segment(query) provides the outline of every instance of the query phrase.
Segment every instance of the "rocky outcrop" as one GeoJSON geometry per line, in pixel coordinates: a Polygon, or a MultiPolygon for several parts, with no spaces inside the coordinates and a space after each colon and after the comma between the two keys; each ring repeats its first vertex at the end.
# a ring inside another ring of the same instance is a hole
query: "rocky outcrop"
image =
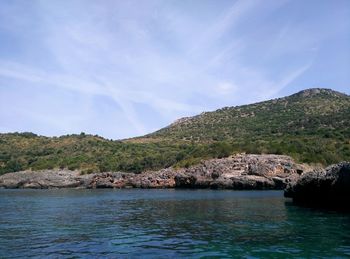
{"type": "Polygon", "coordinates": [[[285,197],[293,198],[294,203],[302,204],[310,206],[333,207],[335,208],[350,209],[350,162],[344,162],[330,166],[325,169],[317,169],[309,172],[303,173],[297,181],[290,182],[284,192],[285,197]]]}
{"type": "Polygon", "coordinates": [[[196,166],[186,169],[180,170],[175,177],[176,187],[190,188],[239,189],[282,189],[286,186],[288,182],[299,177],[298,172],[303,171],[303,166],[296,164],[289,156],[273,155],[247,155],[243,154],[227,158],[219,159],[207,160],[196,166]]]}
{"type": "Polygon", "coordinates": [[[164,169],[152,172],[146,172],[139,174],[116,172],[101,173],[82,175],[78,171],[60,170],[46,170],[33,172],[27,171],[6,174],[0,177],[0,187],[9,188],[192,188],[235,189],[282,189],[290,182],[295,180],[304,169],[301,165],[296,164],[290,157],[277,155],[252,155],[240,154],[228,158],[207,160],[193,167],[176,170],[172,168],[164,169]]]}
{"type": "Polygon", "coordinates": [[[79,173],[77,172],[66,170],[57,170],[59,171],[51,170],[46,170],[44,171],[35,172],[25,171],[5,174],[0,177],[0,187],[11,188],[34,188],[38,189],[47,188],[72,188],[81,186],[83,182],[83,178],[79,177],[79,173]]]}
{"type": "Polygon", "coordinates": [[[160,171],[140,174],[113,172],[81,175],[79,171],[59,170],[27,171],[6,174],[0,177],[0,187],[5,188],[29,188],[38,189],[61,188],[175,188],[175,180],[174,180],[176,172],[168,169],[165,169],[160,171]]]}

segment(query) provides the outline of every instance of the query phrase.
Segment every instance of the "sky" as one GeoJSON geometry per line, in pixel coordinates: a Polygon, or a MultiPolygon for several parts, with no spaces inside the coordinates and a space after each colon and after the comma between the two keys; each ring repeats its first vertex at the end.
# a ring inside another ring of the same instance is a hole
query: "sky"
{"type": "Polygon", "coordinates": [[[238,0],[234,1],[216,0],[100,0],[0,0],[0,132],[32,132],[47,136],[56,136],[84,132],[114,139],[119,139],[143,135],[164,127],[177,119],[228,106],[247,104],[289,95],[301,90],[315,87],[330,88],[350,95],[350,0],[238,0]]]}

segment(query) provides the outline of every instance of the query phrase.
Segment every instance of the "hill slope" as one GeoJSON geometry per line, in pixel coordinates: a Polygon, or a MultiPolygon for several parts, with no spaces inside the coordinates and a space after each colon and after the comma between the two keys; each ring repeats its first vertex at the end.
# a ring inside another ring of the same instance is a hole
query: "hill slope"
{"type": "Polygon", "coordinates": [[[312,162],[321,163],[325,165],[345,160],[350,160],[350,96],[328,89],[308,89],[290,96],[254,104],[234,107],[228,107],[212,112],[203,113],[197,116],[181,119],[165,128],[143,137],[120,141],[107,140],[100,137],[82,134],[51,138],[40,136],[30,133],[20,133],[0,134],[0,173],[30,169],[36,170],[56,167],[74,169],[80,169],[86,172],[111,171],[124,171],[139,172],[173,166],[185,167],[198,162],[202,159],[218,157],[224,157],[236,152],[259,153],[273,153],[290,155],[300,162],[312,162]]]}
{"type": "Polygon", "coordinates": [[[229,143],[237,150],[255,153],[269,153],[288,154],[304,162],[319,162],[327,164],[341,160],[350,160],[350,96],[328,89],[314,88],[305,90],[287,97],[253,104],[234,107],[228,107],[212,112],[203,113],[197,116],[181,119],[167,127],[146,136],[147,139],[152,139],[193,141],[199,143],[221,141],[229,143]]]}
{"type": "Polygon", "coordinates": [[[180,145],[175,143],[171,145],[166,143],[148,143],[144,144],[130,143],[125,143],[118,141],[108,140],[98,136],[87,135],[83,133],[79,135],[69,135],[58,137],[49,137],[41,136],[31,133],[10,133],[6,134],[0,134],[0,174],[28,169],[37,170],[59,168],[66,168],[72,170],[79,169],[86,173],[113,171],[140,172],[149,169],[157,169],[171,166],[176,163],[181,155],[189,150],[190,145],[180,145]]]}
{"type": "Polygon", "coordinates": [[[228,107],[212,112],[203,113],[197,116],[185,118],[179,120],[169,126],[147,136],[149,138],[193,140],[198,142],[225,140],[235,140],[245,138],[255,139],[258,138],[275,138],[286,134],[291,135],[312,135],[316,134],[319,136],[335,131],[339,134],[344,134],[348,137],[350,122],[350,96],[334,91],[327,89],[308,89],[288,97],[247,105],[235,107],[228,107]]]}

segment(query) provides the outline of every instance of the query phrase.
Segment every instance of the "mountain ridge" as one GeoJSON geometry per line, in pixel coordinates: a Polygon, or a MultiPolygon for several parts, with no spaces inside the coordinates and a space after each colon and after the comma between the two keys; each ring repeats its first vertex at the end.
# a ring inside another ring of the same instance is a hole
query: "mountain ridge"
{"type": "MultiPolygon", "coordinates": [[[[247,118],[256,116],[257,109],[266,109],[268,113],[271,109],[272,111],[271,107],[266,107],[266,105],[279,105],[283,104],[284,105],[278,108],[281,110],[276,112],[285,112],[287,106],[299,101],[306,101],[310,98],[322,98],[326,100],[326,96],[327,97],[335,99],[340,98],[347,100],[347,107],[349,104],[350,96],[343,93],[338,92],[331,89],[323,88],[310,88],[298,92],[289,96],[274,99],[245,105],[226,107],[221,108],[214,111],[208,112],[204,112],[198,115],[191,117],[187,117],[181,118],[177,120],[168,126],[161,129],[152,133],[146,135],[146,137],[153,137],[158,135],[165,131],[167,131],[173,127],[179,127],[184,126],[193,122],[200,121],[205,124],[205,118],[214,114],[217,117],[221,116],[219,120],[224,121],[223,114],[232,113],[238,113],[233,117],[228,119],[237,119],[237,116],[242,118],[249,117],[247,118]]],[[[333,112],[337,109],[334,104],[326,110],[321,107],[323,103],[319,103],[319,105],[314,107],[309,106],[315,110],[319,108],[324,109],[324,114],[319,115],[325,115],[333,112]]],[[[308,113],[313,112],[312,109],[305,109],[303,110],[299,110],[299,113],[304,112],[308,113]]],[[[323,100],[319,100],[320,102],[323,100]]]]}
{"type": "MultiPolygon", "coordinates": [[[[184,122],[189,120],[194,117],[200,116],[206,113],[209,113],[227,109],[241,107],[262,103],[270,101],[277,101],[275,100],[283,99],[294,96],[311,97],[318,94],[322,93],[337,96],[345,96],[349,97],[350,96],[345,93],[344,93],[334,90],[330,88],[320,88],[316,87],[318,88],[311,88],[305,89],[293,94],[286,96],[272,99],[253,103],[240,105],[232,106],[227,106],[217,109],[213,111],[201,112],[199,115],[180,117],[182,118],[177,119],[164,128],[184,122]]],[[[145,134],[148,135],[153,134],[151,133],[149,134],[145,134]]]]}

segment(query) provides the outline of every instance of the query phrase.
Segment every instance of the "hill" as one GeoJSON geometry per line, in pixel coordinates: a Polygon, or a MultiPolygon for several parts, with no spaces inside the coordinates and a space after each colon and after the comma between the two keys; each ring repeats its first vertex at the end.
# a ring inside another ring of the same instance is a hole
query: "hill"
{"type": "Polygon", "coordinates": [[[288,154],[303,162],[319,162],[323,164],[328,164],[350,158],[350,96],[328,89],[313,88],[305,90],[287,97],[262,102],[253,104],[234,107],[226,107],[212,112],[208,112],[192,117],[180,119],[167,127],[146,136],[145,139],[153,139],[173,141],[190,141],[198,143],[209,143],[221,141],[230,144],[234,150],[239,150],[251,153],[265,153],[288,154]]]}
{"type": "Polygon", "coordinates": [[[82,133],[79,135],[69,135],[58,137],[49,137],[41,136],[31,133],[9,133],[7,134],[0,134],[0,174],[28,169],[36,170],[57,168],[73,170],[80,169],[84,173],[114,171],[139,172],[149,169],[155,169],[168,167],[176,163],[182,152],[187,152],[189,145],[185,145],[161,143],[148,143],[144,144],[132,143],[124,143],[120,141],[109,140],[98,136],[89,135],[82,133]]]}
{"type": "Polygon", "coordinates": [[[0,174],[27,169],[33,170],[59,168],[79,169],[86,173],[110,171],[117,171],[138,172],[163,168],[171,166],[185,167],[198,163],[201,159],[226,157],[234,153],[244,152],[249,153],[270,153],[290,155],[299,162],[329,164],[350,159],[350,96],[328,89],[316,89],[305,90],[287,97],[267,101],[253,104],[234,107],[226,107],[216,111],[203,113],[197,116],[180,119],[167,127],[146,136],[120,141],[108,140],[98,136],[82,134],[49,138],[31,133],[16,133],[0,134],[0,174]]]}
{"type": "Polygon", "coordinates": [[[293,135],[314,135],[321,136],[327,133],[341,134],[348,133],[350,113],[350,97],[341,93],[327,89],[308,89],[287,97],[253,104],[234,107],[227,107],[211,112],[206,112],[199,115],[180,119],[167,127],[146,136],[148,138],[154,138],[183,140],[201,142],[211,141],[234,140],[245,138],[255,139],[258,138],[277,138],[284,134],[293,135]]]}

